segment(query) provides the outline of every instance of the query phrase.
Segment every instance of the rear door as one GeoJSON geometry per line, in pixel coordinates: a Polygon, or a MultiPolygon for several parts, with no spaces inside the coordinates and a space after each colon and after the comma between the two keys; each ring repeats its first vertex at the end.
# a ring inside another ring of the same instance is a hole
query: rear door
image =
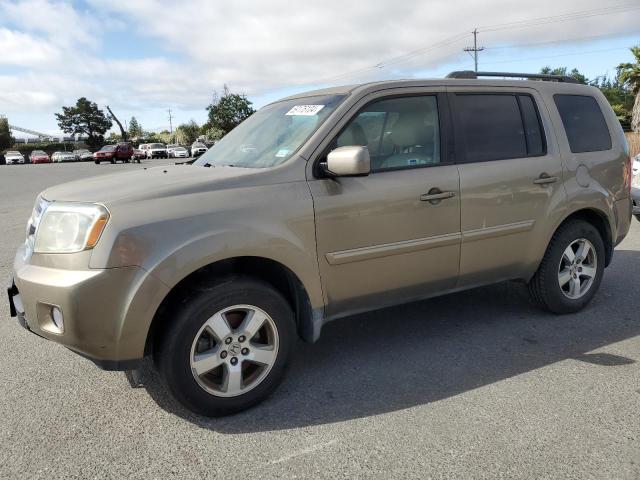
{"type": "Polygon", "coordinates": [[[504,91],[489,87],[479,88],[449,88],[456,138],[456,158],[460,174],[462,243],[458,287],[467,287],[507,279],[526,277],[535,271],[545,249],[553,219],[559,209],[564,208],[566,195],[563,186],[562,164],[555,139],[549,132],[553,132],[541,98],[535,90],[523,88],[504,91]]]}

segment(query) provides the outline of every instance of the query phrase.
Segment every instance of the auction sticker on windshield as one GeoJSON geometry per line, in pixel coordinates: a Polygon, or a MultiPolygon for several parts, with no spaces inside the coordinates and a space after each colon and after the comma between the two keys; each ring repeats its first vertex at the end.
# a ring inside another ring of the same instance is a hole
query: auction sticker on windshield
{"type": "Polygon", "coordinates": [[[292,116],[292,115],[301,116],[313,116],[317,114],[325,105],[296,105],[289,110],[285,115],[292,116]]]}

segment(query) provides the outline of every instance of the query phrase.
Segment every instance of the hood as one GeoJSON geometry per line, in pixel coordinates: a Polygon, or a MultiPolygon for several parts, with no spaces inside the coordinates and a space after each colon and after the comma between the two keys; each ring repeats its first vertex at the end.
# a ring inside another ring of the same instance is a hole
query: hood
{"type": "Polygon", "coordinates": [[[87,178],[55,186],[42,192],[42,196],[48,201],[70,201],[100,203],[108,205],[193,193],[243,186],[255,185],[263,170],[257,169],[230,167],[203,167],[182,165],[157,167],[87,178]]]}

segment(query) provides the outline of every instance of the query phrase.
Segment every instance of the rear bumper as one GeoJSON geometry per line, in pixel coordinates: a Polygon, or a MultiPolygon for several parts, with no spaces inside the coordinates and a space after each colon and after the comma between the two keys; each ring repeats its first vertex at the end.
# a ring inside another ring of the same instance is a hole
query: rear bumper
{"type": "Polygon", "coordinates": [[[614,207],[615,211],[614,212],[616,225],[616,232],[613,244],[613,246],[617,246],[626,236],[630,228],[632,213],[632,198],[628,197],[614,202],[614,207]]]}
{"type": "Polygon", "coordinates": [[[632,209],[632,213],[635,215],[640,215],[640,188],[633,188],[632,186],[631,192],[631,196],[633,203],[632,209]]]}
{"type": "Polygon", "coordinates": [[[18,252],[14,261],[12,286],[8,289],[11,313],[23,327],[39,336],[60,344],[89,359],[103,369],[112,370],[133,369],[144,355],[148,327],[157,307],[168,291],[164,285],[139,267],[77,270],[64,270],[34,265],[25,261],[24,246],[18,252]],[[63,327],[58,329],[52,319],[52,311],[54,307],[62,311],[63,327]]]}

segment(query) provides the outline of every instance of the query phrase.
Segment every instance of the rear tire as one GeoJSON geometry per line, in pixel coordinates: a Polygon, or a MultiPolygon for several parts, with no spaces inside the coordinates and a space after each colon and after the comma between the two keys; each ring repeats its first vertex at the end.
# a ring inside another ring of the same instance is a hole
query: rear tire
{"type": "Polygon", "coordinates": [[[171,321],[155,343],[154,364],[171,395],[186,408],[195,413],[206,416],[221,416],[244,410],[260,402],[273,392],[282,380],[295,343],[296,331],[293,313],[288,303],[279,292],[267,283],[247,277],[236,277],[220,281],[204,290],[194,291],[180,301],[169,314],[171,321]],[[203,359],[210,364],[202,365],[203,359]]]}
{"type": "Polygon", "coordinates": [[[597,229],[589,223],[581,220],[572,220],[559,228],[551,239],[544,257],[536,273],[529,283],[529,290],[531,298],[538,306],[548,311],[558,314],[574,313],[584,308],[592,299],[596,293],[603,277],[605,262],[605,248],[604,243],[597,229]]]}
{"type": "Polygon", "coordinates": [[[96,164],[100,164],[100,161],[99,160],[95,160],[94,163],[96,164]]]}

